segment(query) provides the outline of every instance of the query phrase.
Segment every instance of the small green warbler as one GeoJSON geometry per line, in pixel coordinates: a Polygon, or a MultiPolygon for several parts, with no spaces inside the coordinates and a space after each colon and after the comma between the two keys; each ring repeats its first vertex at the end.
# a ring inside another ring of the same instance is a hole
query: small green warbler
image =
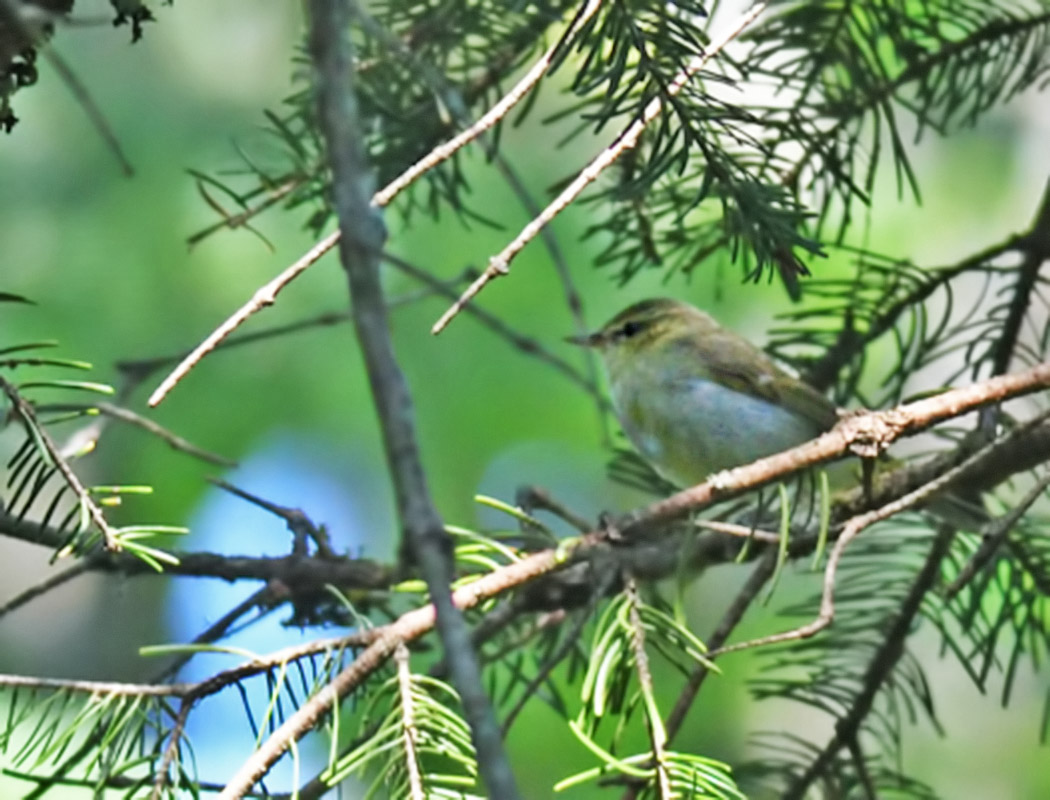
{"type": "Polygon", "coordinates": [[[663,478],[682,487],[699,483],[714,472],[747,463],[803,443],[830,429],[839,418],[834,404],[811,387],[778,367],[767,355],[738,334],[721,327],[709,315],[684,302],[664,298],[641,301],[621,311],[597,332],[569,340],[598,350],[607,369],[614,407],[626,435],[663,478]]]}
{"type": "MultiPolygon", "coordinates": [[[[623,429],[634,445],[663,478],[681,487],[696,485],[715,472],[748,463],[801,444],[831,429],[840,417],[833,403],[806,383],[780,369],[767,355],[738,334],[721,327],[709,315],[686,303],[668,298],[644,300],[623,310],[598,331],[569,341],[598,349],[608,373],[614,406],[623,429]]],[[[980,501],[964,498],[950,489],[927,504],[926,509],[959,528],[975,531],[989,519],[980,501]]],[[[842,489],[859,484],[860,471],[846,460],[829,469],[833,488],[842,489]]],[[[888,459],[880,464],[893,467],[895,460],[888,459]]]]}

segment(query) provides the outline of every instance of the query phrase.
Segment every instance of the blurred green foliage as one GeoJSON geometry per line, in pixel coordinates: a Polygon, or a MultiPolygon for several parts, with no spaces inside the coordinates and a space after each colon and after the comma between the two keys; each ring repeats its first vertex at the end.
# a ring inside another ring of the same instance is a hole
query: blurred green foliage
{"type": "MultiPolygon", "coordinates": [[[[271,211],[255,221],[274,250],[248,231],[221,232],[188,249],[186,238],[216,220],[186,169],[215,173],[237,161],[231,142],[263,154],[273,145],[261,130],[263,108],[275,108],[291,89],[292,58],[301,33],[298,4],[179,1],[133,47],[117,41],[105,25],[63,31],[55,43],[109,120],[137,172],[126,179],[56,75],[43,64],[39,86],[18,95],[19,126],[0,143],[0,290],[30,296],[38,306],[0,308],[4,340],[59,338],[63,355],[94,361],[99,379],[119,382],[114,362],[178,352],[194,345],[262,284],[312,245],[305,213],[271,211]]],[[[439,508],[450,522],[473,525],[479,516],[472,498],[479,489],[511,499],[516,484],[552,485],[556,464],[568,461],[587,475],[569,501],[584,515],[628,508],[642,499],[604,479],[603,424],[592,402],[562,377],[464,317],[435,339],[428,330],[447,300],[431,298],[394,310],[395,343],[414,393],[423,453],[439,508]]],[[[350,328],[342,324],[211,355],[156,412],[154,418],[198,444],[235,459],[244,457],[275,430],[324,439],[376,470],[384,470],[371,402],[350,328]]],[[[890,200],[865,222],[864,244],[892,241],[896,251],[942,264],[1026,224],[1046,171],[1050,122],[1036,100],[946,142],[927,139],[914,158],[925,202],[894,201],[889,177],[876,195],[890,200]]],[[[932,661],[942,722],[952,738],[943,742],[924,724],[907,732],[904,768],[942,788],[945,797],[1041,798],[1050,795],[1050,773],[1027,714],[1020,725],[990,697],[983,706],[956,703],[973,690],[954,663],[932,661]]],[[[716,259],[686,278],[644,273],[621,290],[611,275],[591,268],[603,242],[580,239],[589,222],[587,206],[578,206],[554,223],[592,325],[632,300],[660,292],[687,297],[759,341],[775,313],[790,305],[777,284],[739,284],[737,270],[716,259]]],[[[502,229],[444,219],[439,225],[416,220],[410,229],[390,215],[390,249],[445,279],[484,264],[529,217],[480,155],[472,152],[463,161],[474,207],[489,210],[502,229]]],[[[209,489],[201,477],[214,471],[132,429],[119,429],[105,441],[89,467],[104,480],[154,484],[155,496],[131,503],[125,515],[182,524],[209,489]]],[[[482,295],[482,306],[567,359],[583,361],[560,337],[575,332],[548,255],[537,241],[482,295]]],[[[751,712],[773,729],[793,708],[747,704],[744,683],[755,664],[746,655],[726,662],[728,675],[696,707],[681,746],[733,761],[746,747],[743,731],[756,726],[751,712]]],[[[572,770],[579,748],[541,705],[531,705],[509,741],[519,764],[542,757],[543,769],[521,774],[526,797],[544,797],[553,777],[572,770]]],[[[500,138],[538,199],[573,165],[583,165],[593,142],[585,138],[559,148],[538,114],[500,138]]],[[[250,331],[347,308],[345,280],[330,254],[244,329],[250,331]]],[[[740,582],[740,568],[724,566],[690,588],[686,600],[695,631],[709,630],[714,621],[706,609],[740,582]]],[[[392,271],[385,276],[392,299],[420,290],[413,280],[392,271]]],[[[810,591],[812,576],[798,575],[779,590],[788,598],[810,591]]],[[[850,267],[842,258],[811,261],[813,271],[824,276],[850,267]]],[[[774,615],[749,622],[742,637],[782,627],[774,615]]],[[[1041,702],[1040,688],[1026,683],[1013,703],[1041,702]]],[[[52,665],[57,674],[76,673],[76,664],[52,665]]],[[[133,404],[140,408],[151,385],[140,389],[133,404]]],[[[21,659],[16,668],[31,672],[40,666],[21,659]]],[[[163,639],[156,629],[142,639],[163,639]]]]}

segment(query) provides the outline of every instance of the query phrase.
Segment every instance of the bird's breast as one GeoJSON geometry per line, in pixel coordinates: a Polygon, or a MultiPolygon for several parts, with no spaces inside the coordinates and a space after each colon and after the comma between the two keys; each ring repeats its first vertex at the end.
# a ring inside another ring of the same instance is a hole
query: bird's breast
{"type": "Polygon", "coordinates": [[[680,485],[693,485],[719,470],[741,465],[805,442],[822,432],[815,423],[769,401],[740,392],[707,378],[675,376],[671,378],[650,375],[638,380],[618,380],[612,386],[614,400],[625,432],[639,451],[663,476],[680,485]]]}

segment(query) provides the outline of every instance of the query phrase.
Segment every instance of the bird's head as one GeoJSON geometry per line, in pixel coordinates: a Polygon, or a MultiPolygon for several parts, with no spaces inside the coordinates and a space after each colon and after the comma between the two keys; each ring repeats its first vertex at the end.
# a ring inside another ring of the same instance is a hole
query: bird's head
{"type": "Polygon", "coordinates": [[[639,360],[659,356],[672,350],[686,340],[691,340],[720,329],[711,317],[689,304],[671,298],[656,298],[641,301],[630,306],[618,313],[596,332],[584,336],[570,337],[568,341],[583,346],[595,348],[601,355],[611,375],[615,375],[639,360]]]}

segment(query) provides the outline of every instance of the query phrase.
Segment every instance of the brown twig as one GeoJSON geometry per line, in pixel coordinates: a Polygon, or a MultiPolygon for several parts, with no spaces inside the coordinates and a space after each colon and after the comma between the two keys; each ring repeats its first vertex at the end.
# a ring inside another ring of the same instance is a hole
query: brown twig
{"type": "MultiPolygon", "coordinates": [[[[777,551],[769,547],[760,559],[730,605],[726,610],[719,624],[705,642],[711,652],[719,650],[742,619],[745,613],[774,573],[777,561],[777,551]]],[[[666,725],[669,743],[679,731],[687,713],[710,671],[707,664],[701,663],[695,667],[668,717],[666,725]]]]}
{"type": "Polygon", "coordinates": [[[1022,326],[1027,316],[1030,304],[1039,282],[1043,264],[1050,258],[1050,179],[1045,186],[1036,215],[1027,233],[1020,238],[1019,247],[1024,254],[1016,273],[1017,279],[1012,291],[1007,315],[991,348],[992,360],[992,376],[1006,373],[1016,352],[1022,326]]]}
{"type": "Polygon", "coordinates": [[[581,192],[622,155],[635,147],[643,131],[663,110],[666,100],[675,96],[688,84],[689,80],[726,46],[749,26],[767,6],[766,2],[758,2],[747,12],[721,37],[712,43],[703,53],[692,58],[668,85],[662,96],[657,96],[646,105],[640,116],[618,135],[614,142],[594,158],[538,216],[534,217],[508,245],[491,259],[486,269],[461,295],[459,299],[432,325],[431,334],[439,334],[463,308],[472,299],[493,279],[509,274],[510,263],[539,232],[578,197],[581,192]]]}
{"type": "MultiPolygon", "coordinates": [[[[426,172],[449,158],[453,154],[500,120],[527,94],[529,89],[541,78],[558,48],[583,21],[597,11],[601,0],[589,0],[583,12],[563,35],[557,44],[548,50],[520,82],[499,102],[466,131],[437,147],[372,197],[371,204],[377,208],[385,207],[402,191],[426,172]]],[[[275,278],[255,292],[252,298],[219,326],[179,364],[150,396],[148,405],[156,406],[193,367],[248,318],[274,302],[278,293],[330,250],[340,241],[341,231],[337,229],[319,241],[305,254],[275,278]]]]}
{"type": "Polygon", "coordinates": [[[169,445],[172,449],[183,452],[210,463],[226,467],[237,467],[237,462],[197,446],[154,421],[122,406],[109,403],[99,403],[89,407],[97,408],[99,412],[111,418],[140,428],[157,437],[169,445]]]}
{"type": "Polygon", "coordinates": [[[274,303],[278,293],[331,249],[339,240],[338,231],[330,234],[313,246],[310,250],[268,283],[256,290],[251,299],[226,320],[186,356],[149,397],[147,405],[154,407],[159,404],[181,379],[198,363],[248,318],[265,307],[274,303]]]}
{"type": "MultiPolygon", "coordinates": [[[[577,614],[572,626],[565,632],[559,645],[542,663],[536,673],[522,689],[519,699],[505,714],[502,724],[502,733],[506,736],[517,717],[538,688],[547,680],[555,668],[575,648],[579,646],[581,633],[590,619],[592,610],[612,585],[618,576],[615,570],[597,571],[593,589],[586,608],[577,614]]],[[[560,616],[559,622],[567,617],[566,613],[560,611],[545,614],[545,620],[551,619],[554,613],[560,616]]]]}
{"type": "MultiPolygon", "coordinates": [[[[388,589],[395,578],[395,569],[370,559],[360,558],[321,558],[292,555],[276,556],[252,556],[170,550],[177,563],[166,564],[164,574],[215,578],[227,581],[256,580],[283,585],[288,592],[309,594],[324,591],[326,585],[366,591],[382,591],[388,589]]],[[[52,549],[62,547],[68,537],[62,530],[20,518],[0,509],[0,534],[52,549]]],[[[89,555],[84,562],[93,571],[118,573],[128,576],[147,574],[159,575],[147,564],[132,554],[103,552],[89,555]]]]}
{"type": "Polygon", "coordinates": [[[21,688],[37,690],[58,690],[93,695],[137,697],[182,697],[187,691],[190,684],[151,684],[97,681],[86,681],[6,674],[0,674],[0,686],[7,688],[21,688]]]}
{"type": "Polygon", "coordinates": [[[578,514],[563,503],[552,497],[549,492],[537,486],[524,486],[519,488],[516,494],[516,503],[530,513],[532,509],[541,509],[549,512],[570,525],[580,532],[585,533],[593,529],[592,522],[578,514]]]}
{"type": "MultiPolygon", "coordinates": [[[[194,637],[191,641],[190,645],[200,645],[213,643],[226,636],[228,631],[245,615],[254,609],[261,608],[268,611],[284,600],[282,596],[278,601],[273,582],[268,582],[265,586],[257,590],[228,610],[218,619],[194,637]]],[[[161,682],[175,676],[198,652],[191,649],[177,657],[157,676],[151,682],[161,682]]]]}
{"type": "Polygon", "coordinates": [[[693,522],[696,527],[740,538],[757,541],[769,544],[778,544],[782,538],[779,534],[757,529],[751,526],[712,520],[698,519],[693,522]]]}
{"type": "Polygon", "coordinates": [[[862,531],[876,523],[928,501],[953,483],[973,466],[980,463],[992,449],[1004,443],[998,442],[981,450],[956,467],[946,472],[934,480],[905,495],[874,510],[855,516],[846,522],[829,555],[825,569],[819,612],[815,620],[791,630],[724,647],[711,653],[711,657],[741,650],[767,646],[811,637],[830,625],[834,617],[835,609],[834,595],[838,569],[847,547],[862,531]]]}

